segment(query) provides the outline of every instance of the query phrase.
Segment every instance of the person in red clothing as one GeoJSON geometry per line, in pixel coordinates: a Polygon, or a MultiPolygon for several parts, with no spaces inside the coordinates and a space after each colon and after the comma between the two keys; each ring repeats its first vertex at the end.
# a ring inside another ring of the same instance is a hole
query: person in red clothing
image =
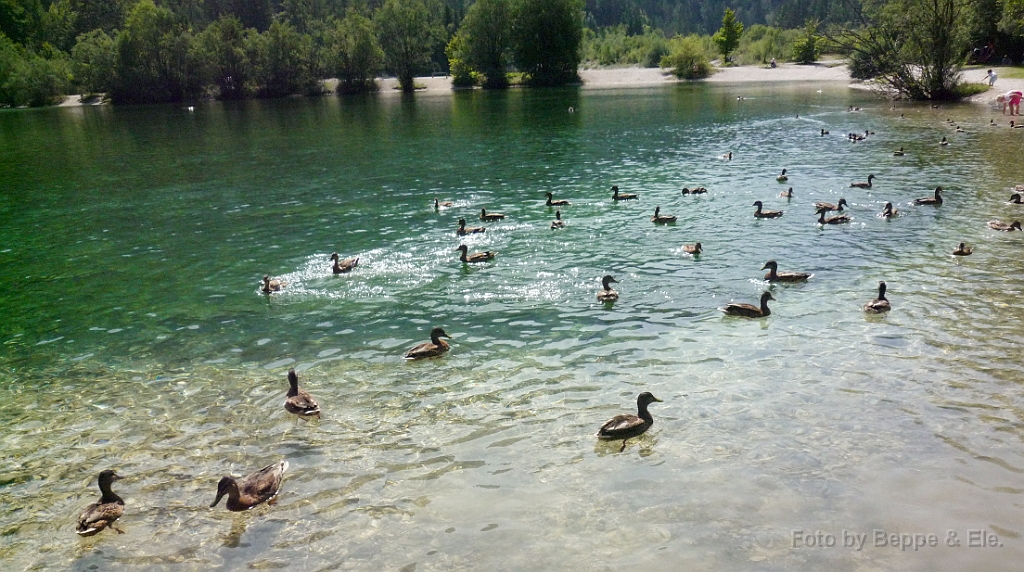
{"type": "Polygon", "coordinates": [[[1012,90],[1004,94],[997,96],[996,101],[1003,104],[1002,114],[1006,113],[1007,106],[1009,106],[1010,114],[1011,116],[1020,115],[1020,106],[1021,100],[1024,95],[1020,90],[1012,90]]]}

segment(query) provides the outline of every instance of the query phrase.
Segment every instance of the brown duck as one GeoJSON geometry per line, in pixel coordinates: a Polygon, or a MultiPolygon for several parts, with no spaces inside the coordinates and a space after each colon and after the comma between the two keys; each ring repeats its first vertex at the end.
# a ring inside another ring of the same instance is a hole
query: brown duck
{"type": "Polygon", "coordinates": [[[556,218],[555,220],[551,222],[551,229],[555,229],[564,228],[566,225],[565,221],[563,221],[561,217],[560,210],[556,210],[555,214],[556,218]]]}
{"type": "Polygon", "coordinates": [[[436,327],[431,330],[430,336],[431,341],[417,345],[407,351],[404,357],[408,360],[416,360],[437,357],[442,355],[448,351],[450,346],[440,337],[451,338],[441,327],[436,327]]]}
{"type": "Polygon", "coordinates": [[[769,316],[771,312],[767,305],[767,300],[775,300],[770,292],[766,291],[762,293],[760,301],[760,307],[744,303],[731,303],[718,309],[728,315],[755,318],[760,318],[769,316]]]}
{"type": "Polygon", "coordinates": [[[1016,221],[1010,223],[994,220],[987,222],[988,226],[994,230],[1003,231],[1007,231],[1011,232],[1015,230],[1022,230],[1020,222],[1016,221]]]}
{"type": "Polygon", "coordinates": [[[783,211],[779,210],[763,210],[763,202],[759,200],[754,202],[752,206],[756,206],[757,207],[754,214],[755,218],[775,218],[783,216],[783,211]]]}
{"type": "Polygon", "coordinates": [[[461,251],[460,258],[461,263],[480,263],[490,261],[494,259],[497,253],[496,251],[489,251],[479,252],[467,255],[468,249],[467,245],[463,244],[454,250],[461,251]]]}
{"type": "Polygon", "coordinates": [[[466,227],[466,221],[464,218],[460,218],[458,222],[458,227],[456,232],[457,236],[463,236],[469,234],[482,233],[486,231],[486,228],[482,227],[466,227]]]}
{"type": "Polygon", "coordinates": [[[111,490],[111,482],[122,479],[112,470],[103,470],[98,477],[98,485],[101,491],[101,496],[98,501],[87,506],[79,516],[76,531],[78,535],[85,537],[94,535],[109,527],[120,533],[124,533],[114,525],[116,520],[123,515],[124,507],[124,500],[111,490]]]}
{"type": "Polygon", "coordinates": [[[887,219],[899,216],[899,212],[893,208],[892,202],[887,202],[884,207],[882,213],[881,211],[880,216],[887,219]]]}
{"type": "Polygon", "coordinates": [[[481,208],[480,220],[487,222],[494,222],[502,220],[505,218],[505,215],[500,213],[487,213],[485,208],[481,208]]]}
{"type": "Polygon", "coordinates": [[[613,191],[612,199],[615,201],[638,200],[638,194],[619,193],[619,189],[617,185],[613,185],[611,190],[613,191]]]}
{"type": "Polygon", "coordinates": [[[619,296],[618,292],[611,288],[611,283],[615,283],[619,282],[610,275],[605,275],[602,280],[603,289],[597,293],[597,299],[602,302],[611,302],[617,300],[619,296]]]}
{"type": "Polygon", "coordinates": [[[681,190],[683,195],[692,195],[705,194],[709,191],[704,187],[697,187],[690,189],[685,187],[681,190]]]}
{"type": "Polygon", "coordinates": [[[966,256],[972,254],[973,250],[972,248],[966,246],[962,241],[952,253],[953,255],[958,256],[966,256]]]}
{"type": "Polygon", "coordinates": [[[288,283],[277,279],[271,279],[269,275],[265,275],[263,278],[263,286],[260,290],[265,293],[269,293],[281,291],[288,283]]]}
{"type": "Polygon", "coordinates": [[[886,290],[886,283],[880,280],[878,288],[878,294],[877,298],[870,301],[864,305],[863,310],[869,313],[882,313],[890,311],[891,307],[890,303],[885,296],[886,290]]]}
{"type": "Polygon", "coordinates": [[[651,217],[650,221],[657,224],[664,224],[669,223],[676,222],[677,218],[676,216],[668,215],[660,215],[660,206],[658,206],[655,211],[654,216],[651,217]]]}
{"type": "Polygon", "coordinates": [[[340,259],[339,255],[335,251],[330,258],[333,262],[332,270],[334,274],[346,273],[351,271],[358,265],[359,257],[353,257],[344,259],[340,259]]]}
{"type": "Polygon", "coordinates": [[[702,253],[702,246],[700,242],[692,244],[683,244],[683,252],[695,256],[702,253]]]}
{"type": "Polygon", "coordinates": [[[278,493],[283,479],[283,475],[289,465],[287,461],[283,460],[266,467],[256,472],[239,479],[229,476],[225,476],[219,481],[216,498],[210,507],[216,506],[223,497],[227,495],[226,507],[230,511],[245,511],[265,502],[273,504],[278,493]]]}
{"type": "Polygon", "coordinates": [[[775,260],[768,260],[761,269],[769,269],[769,271],[764,277],[764,281],[775,282],[801,282],[806,281],[814,275],[811,273],[787,272],[781,273],[777,272],[778,265],[775,260]]]}
{"type": "Polygon", "coordinates": [[[307,392],[298,388],[298,378],[293,367],[288,370],[288,379],[290,387],[284,402],[284,407],[288,412],[296,415],[300,418],[306,418],[315,417],[319,419],[321,415],[320,408],[315,398],[307,392]]]}
{"type": "Polygon", "coordinates": [[[599,429],[596,436],[604,440],[623,440],[620,452],[624,449],[628,439],[643,434],[654,424],[654,420],[648,409],[649,404],[662,401],[649,392],[642,392],[637,399],[637,415],[627,414],[617,415],[602,425],[599,429]]]}
{"type": "Polygon", "coordinates": [[[550,207],[555,206],[569,206],[570,202],[566,200],[553,200],[553,193],[549,192],[546,193],[547,197],[546,206],[550,207]]]}
{"type": "Polygon", "coordinates": [[[874,174],[869,174],[866,182],[855,182],[850,184],[850,188],[857,188],[872,189],[872,182],[874,178],[876,178],[874,174]]]}
{"type": "Polygon", "coordinates": [[[943,190],[941,186],[936,186],[934,193],[934,197],[927,197],[915,199],[914,202],[917,205],[940,205],[944,202],[942,198],[939,193],[943,190]]]}
{"type": "Polygon", "coordinates": [[[851,220],[849,216],[845,215],[840,215],[826,218],[825,215],[828,211],[828,209],[820,208],[816,211],[819,216],[818,223],[823,225],[828,224],[833,225],[849,223],[851,220]]]}
{"type": "Polygon", "coordinates": [[[827,211],[835,211],[842,212],[844,206],[848,206],[846,199],[841,197],[838,202],[838,204],[829,203],[825,202],[815,202],[815,209],[824,209],[827,211]]]}

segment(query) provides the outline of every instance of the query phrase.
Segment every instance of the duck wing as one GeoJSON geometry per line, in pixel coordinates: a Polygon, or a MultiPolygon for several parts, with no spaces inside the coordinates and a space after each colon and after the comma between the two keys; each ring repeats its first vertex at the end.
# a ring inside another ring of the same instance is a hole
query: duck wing
{"type": "Polygon", "coordinates": [[[888,300],[875,299],[864,305],[864,310],[871,313],[881,313],[889,311],[892,308],[888,300]]]}
{"type": "Polygon", "coordinates": [[[269,500],[278,494],[283,479],[283,475],[288,466],[287,461],[280,461],[247,476],[238,483],[240,498],[244,503],[253,506],[269,500]]]}
{"type": "Polygon", "coordinates": [[[742,303],[730,303],[725,306],[720,308],[720,310],[727,314],[732,315],[750,317],[762,317],[763,313],[759,307],[750,304],[742,303]]]}
{"type": "Polygon", "coordinates": [[[93,536],[112,524],[122,515],[124,510],[123,501],[119,502],[97,503],[90,504],[80,515],[76,529],[77,534],[84,537],[93,536]]]}
{"type": "Polygon", "coordinates": [[[598,437],[604,439],[619,439],[628,437],[642,433],[646,430],[646,424],[643,419],[635,415],[629,414],[621,414],[614,417],[601,426],[597,434],[598,437]]]}
{"type": "Polygon", "coordinates": [[[437,345],[430,342],[425,342],[414,347],[407,351],[404,357],[407,359],[412,360],[421,359],[440,356],[448,350],[447,345],[437,345]]]}
{"type": "Polygon", "coordinates": [[[287,398],[284,405],[286,410],[291,413],[302,416],[320,416],[320,409],[318,403],[315,398],[304,390],[299,390],[298,394],[287,398]]]}

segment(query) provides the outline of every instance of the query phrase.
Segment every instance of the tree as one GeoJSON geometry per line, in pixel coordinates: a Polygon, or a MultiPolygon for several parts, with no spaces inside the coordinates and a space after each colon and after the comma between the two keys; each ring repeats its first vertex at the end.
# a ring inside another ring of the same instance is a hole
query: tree
{"type": "Polygon", "coordinates": [[[453,87],[462,88],[471,87],[477,84],[478,79],[477,74],[468,63],[468,51],[464,35],[460,32],[453,36],[446,46],[445,50],[449,65],[450,72],[452,76],[452,83],[453,87]]]}
{"type": "Polygon", "coordinates": [[[464,38],[467,62],[470,67],[484,75],[483,88],[506,88],[509,84],[506,71],[511,55],[512,38],[511,33],[511,12],[508,0],[478,0],[468,11],[459,33],[464,38]]]}
{"type": "Polygon", "coordinates": [[[360,93],[376,89],[374,79],[383,67],[384,53],[377,38],[375,29],[372,21],[354,10],[350,10],[344,19],[336,24],[329,34],[328,45],[328,67],[339,80],[338,93],[360,93]]]}
{"type": "Polygon", "coordinates": [[[1005,33],[1014,34],[1020,34],[1024,33],[1024,0],[1003,0],[1003,8],[1002,17],[999,23],[999,29],[1005,33]]]}
{"type": "Polygon", "coordinates": [[[239,99],[251,94],[255,89],[255,70],[246,48],[246,37],[256,33],[254,29],[244,29],[239,19],[233,16],[224,16],[212,23],[198,35],[193,46],[195,59],[201,67],[204,83],[211,82],[218,87],[217,98],[222,99],[239,99]]]}
{"type": "Polygon", "coordinates": [[[132,10],[126,21],[125,27],[116,35],[115,46],[117,55],[114,80],[110,95],[114,102],[151,103],[179,101],[190,95],[196,87],[189,82],[195,75],[190,73],[188,56],[190,37],[178,18],[168,9],[155,6],[152,0],[141,0],[132,10]]]}
{"type": "Polygon", "coordinates": [[[282,97],[298,93],[305,93],[311,91],[316,81],[310,72],[310,64],[308,56],[311,52],[311,37],[300,34],[291,24],[275,21],[265,33],[259,35],[259,40],[256,44],[256,68],[259,80],[259,94],[265,97],[282,97]]]}
{"type": "Polygon", "coordinates": [[[386,58],[386,65],[398,78],[402,91],[407,92],[414,91],[414,78],[417,71],[428,65],[436,44],[442,41],[445,32],[440,25],[435,3],[428,5],[427,0],[387,0],[376,14],[374,20],[377,26],[380,43],[386,58]]]}
{"type": "Polygon", "coordinates": [[[810,20],[805,25],[804,35],[793,43],[793,52],[792,57],[794,62],[798,64],[810,64],[816,62],[819,56],[819,46],[820,40],[818,34],[818,22],[810,20]]]}
{"type": "Polygon", "coordinates": [[[513,9],[513,52],[516,65],[526,75],[531,85],[546,86],[562,85],[579,81],[578,70],[583,20],[584,0],[518,0],[513,9]]]}
{"type": "Polygon", "coordinates": [[[79,36],[71,54],[72,58],[72,71],[75,83],[82,94],[89,94],[107,92],[112,88],[115,69],[116,55],[114,40],[101,29],[95,29],[90,32],[79,36]]]}
{"type": "Polygon", "coordinates": [[[44,58],[13,42],[0,32],[0,105],[9,106],[38,106],[49,105],[59,102],[67,91],[70,78],[70,68],[64,58],[58,56],[51,59],[44,58]]]}
{"type": "Polygon", "coordinates": [[[722,21],[722,27],[714,34],[713,40],[723,57],[723,62],[728,62],[730,53],[734,51],[739,44],[740,37],[744,28],[743,24],[736,20],[735,14],[731,9],[726,8],[722,21]]]}
{"type": "Polygon", "coordinates": [[[661,60],[661,67],[672,68],[672,73],[681,79],[700,79],[709,76],[711,72],[711,67],[708,61],[699,37],[695,35],[685,37],[677,36],[670,41],[669,46],[670,53],[661,60]]]}

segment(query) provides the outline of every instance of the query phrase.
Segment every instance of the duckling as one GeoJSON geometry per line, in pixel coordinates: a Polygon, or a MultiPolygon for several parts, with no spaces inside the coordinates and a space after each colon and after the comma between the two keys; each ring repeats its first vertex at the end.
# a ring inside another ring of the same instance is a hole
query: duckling
{"type": "Polygon", "coordinates": [[[793,189],[794,188],[790,187],[785,191],[781,192],[778,197],[790,199],[793,198],[793,189]]]}
{"type": "Polygon", "coordinates": [[[879,216],[889,219],[895,217],[899,216],[898,211],[894,209],[891,202],[887,202],[879,216]]]}
{"type": "Polygon", "coordinates": [[[613,194],[612,199],[615,201],[638,200],[638,195],[625,193],[620,194],[617,185],[613,186],[612,187],[613,194]]]}
{"type": "Polygon", "coordinates": [[[1024,202],[1022,202],[1022,195],[1019,193],[1013,193],[1009,199],[1009,203],[1014,204],[1024,204],[1024,202]]]}
{"type": "Polygon", "coordinates": [[[903,156],[905,155],[904,148],[901,146],[899,150],[893,152],[893,156],[903,156]]]}
{"type": "Polygon", "coordinates": [[[684,195],[691,194],[689,195],[705,194],[709,191],[704,187],[696,187],[691,189],[684,187],[682,190],[682,194],[684,195]]]}
{"type": "Polygon", "coordinates": [[[500,213],[487,213],[485,208],[481,208],[480,220],[487,222],[493,222],[503,220],[505,217],[505,215],[500,213]]]}
{"type": "Polygon", "coordinates": [[[556,210],[555,214],[556,218],[555,220],[551,222],[551,229],[556,229],[563,228],[567,225],[561,218],[560,210],[556,210]]]}
{"type": "Polygon", "coordinates": [[[866,303],[863,308],[867,313],[882,313],[890,311],[891,307],[890,303],[885,296],[886,290],[886,283],[880,280],[878,288],[878,297],[866,303]]]}
{"type": "Polygon", "coordinates": [[[844,215],[842,215],[826,218],[824,214],[828,212],[825,208],[820,208],[816,211],[819,216],[818,223],[823,225],[827,224],[832,225],[843,224],[851,222],[851,217],[844,215]]]}
{"type": "Polygon", "coordinates": [[[293,367],[288,370],[288,379],[290,387],[284,402],[284,407],[288,412],[296,415],[300,418],[304,418],[315,417],[319,419],[321,415],[320,409],[318,403],[314,397],[307,392],[298,388],[298,378],[293,367]]]}
{"type": "Polygon", "coordinates": [[[76,531],[78,535],[85,537],[97,534],[109,526],[120,534],[124,533],[114,525],[116,520],[123,515],[125,501],[111,490],[111,483],[122,478],[112,470],[105,470],[98,474],[98,485],[102,494],[98,501],[87,506],[79,516],[76,531]]]}
{"type": "Polygon", "coordinates": [[[1011,232],[1015,230],[1022,230],[1020,222],[1016,221],[1012,223],[1008,223],[994,220],[987,223],[989,227],[995,230],[1002,231],[1006,231],[1011,232]]]}
{"type": "Polygon", "coordinates": [[[822,128],[820,134],[822,137],[824,136],[831,133],[827,130],[823,129],[822,128]]]}
{"type": "Polygon", "coordinates": [[[973,250],[972,248],[966,246],[962,241],[952,253],[953,255],[958,256],[966,256],[972,254],[973,250]]]}
{"type": "Polygon", "coordinates": [[[278,279],[271,280],[268,274],[263,277],[263,283],[262,292],[267,293],[277,292],[283,289],[287,284],[287,282],[284,282],[278,279]]]}
{"type": "Polygon", "coordinates": [[[467,254],[468,249],[467,245],[463,244],[454,250],[461,251],[460,260],[463,263],[479,263],[493,260],[498,252],[494,251],[489,251],[479,252],[471,254],[467,254]]]}
{"type": "Polygon", "coordinates": [[[874,178],[876,178],[874,174],[869,174],[867,182],[855,182],[850,184],[850,188],[857,188],[872,189],[872,182],[874,178]]]}
{"type": "Polygon", "coordinates": [[[332,270],[334,274],[347,273],[354,269],[357,265],[359,261],[359,257],[352,257],[341,260],[336,252],[331,255],[330,259],[334,262],[332,270]]]}
{"type": "Polygon", "coordinates": [[[941,146],[947,146],[949,143],[946,137],[944,136],[943,136],[939,144],[941,146]]]}
{"type": "Polygon", "coordinates": [[[408,360],[416,360],[437,357],[442,355],[449,350],[449,344],[440,338],[443,337],[452,339],[441,327],[434,327],[431,331],[430,335],[431,341],[417,345],[407,351],[404,357],[408,360]]]}
{"type": "Polygon", "coordinates": [[[605,275],[602,280],[603,289],[597,293],[597,299],[602,302],[609,302],[617,300],[619,296],[618,292],[612,289],[610,285],[612,283],[618,283],[618,281],[611,276],[613,275],[605,275]]]}
{"type": "Polygon", "coordinates": [[[767,305],[767,300],[775,300],[770,292],[766,291],[761,294],[760,308],[750,304],[740,303],[731,303],[718,309],[728,315],[755,318],[760,318],[769,316],[771,312],[767,305]]]}
{"type": "Polygon", "coordinates": [[[623,440],[620,452],[624,450],[627,439],[643,434],[654,424],[654,420],[648,410],[649,404],[662,401],[646,391],[638,395],[637,402],[638,415],[626,414],[617,415],[602,425],[596,435],[601,440],[623,440]]]}
{"type": "Polygon", "coordinates": [[[777,273],[778,266],[776,260],[768,260],[761,269],[769,269],[769,271],[764,277],[764,281],[775,282],[803,282],[814,276],[812,273],[805,273],[791,272],[777,273]]]}
{"type": "Polygon", "coordinates": [[[788,181],[787,170],[783,169],[780,175],[775,178],[779,182],[783,182],[788,181]]]}
{"type": "Polygon", "coordinates": [[[463,236],[469,234],[482,233],[486,231],[486,228],[482,227],[466,227],[466,221],[464,218],[460,218],[458,222],[458,227],[456,232],[457,236],[463,236]]]}
{"type": "Polygon", "coordinates": [[[928,197],[915,199],[914,202],[917,205],[935,205],[937,206],[942,204],[943,200],[939,193],[943,190],[941,186],[936,186],[934,193],[934,197],[928,197]]]}
{"type": "Polygon", "coordinates": [[[657,224],[661,224],[672,223],[677,220],[677,216],[667,215],[660,215],[660,206],[658,206],[655,211],[654,216],[651,217],[650,221],[657,224]]]}
{"type": "Polygon", "coordinates": [[[823,202],[815,202],[815,209],[824,209],[827,211],[835,211],[842,212],[844,206],[849,206],[845,199],[841,197],[839,200],[838,204],[835,204],[823,202]]]}
{"type": "Polygon", "coordinates": [[[225,476],[220,480],[215,500],[209,507],[215,507],[224,496],[228,496],[226,506],[229,511],[245,511],[265,502],[273,505],[280,488],[284,473],[289,465],[287,461],[282,460],[240,479],[229,476],[225,476]]]}
{"type": "Polygon", "coordinates": [[[435,196],[434,201],[434,206],[435,210],[440,210],[440,208],[449,208],[454,206],[454,203],[450,201],[439,202],[439,201],[435,196]]]}
{"type": "Polygon", "coordinates": [[[683,244],[683,252],[694,256],[698,255],[702,253],[702,246],[700,242],[692,244],[683,244]]]}
{"type": "Polygon", "coordinates": [[[757,208],[754,214],[755,218],[775,218],[783,216],[783,211],[775,210],[762,210],[763,206],[762,201],[759,200],[754,202],[752,206],[756,206],[757,208]]]}
{"type": "Polygon", "coordinates": [[[570,202],[566,200],[553,200],[553,195],[550,191],[546,193],[547,197],[546,206],[550,207],[555,206],[569,206],[570,202]]]}

